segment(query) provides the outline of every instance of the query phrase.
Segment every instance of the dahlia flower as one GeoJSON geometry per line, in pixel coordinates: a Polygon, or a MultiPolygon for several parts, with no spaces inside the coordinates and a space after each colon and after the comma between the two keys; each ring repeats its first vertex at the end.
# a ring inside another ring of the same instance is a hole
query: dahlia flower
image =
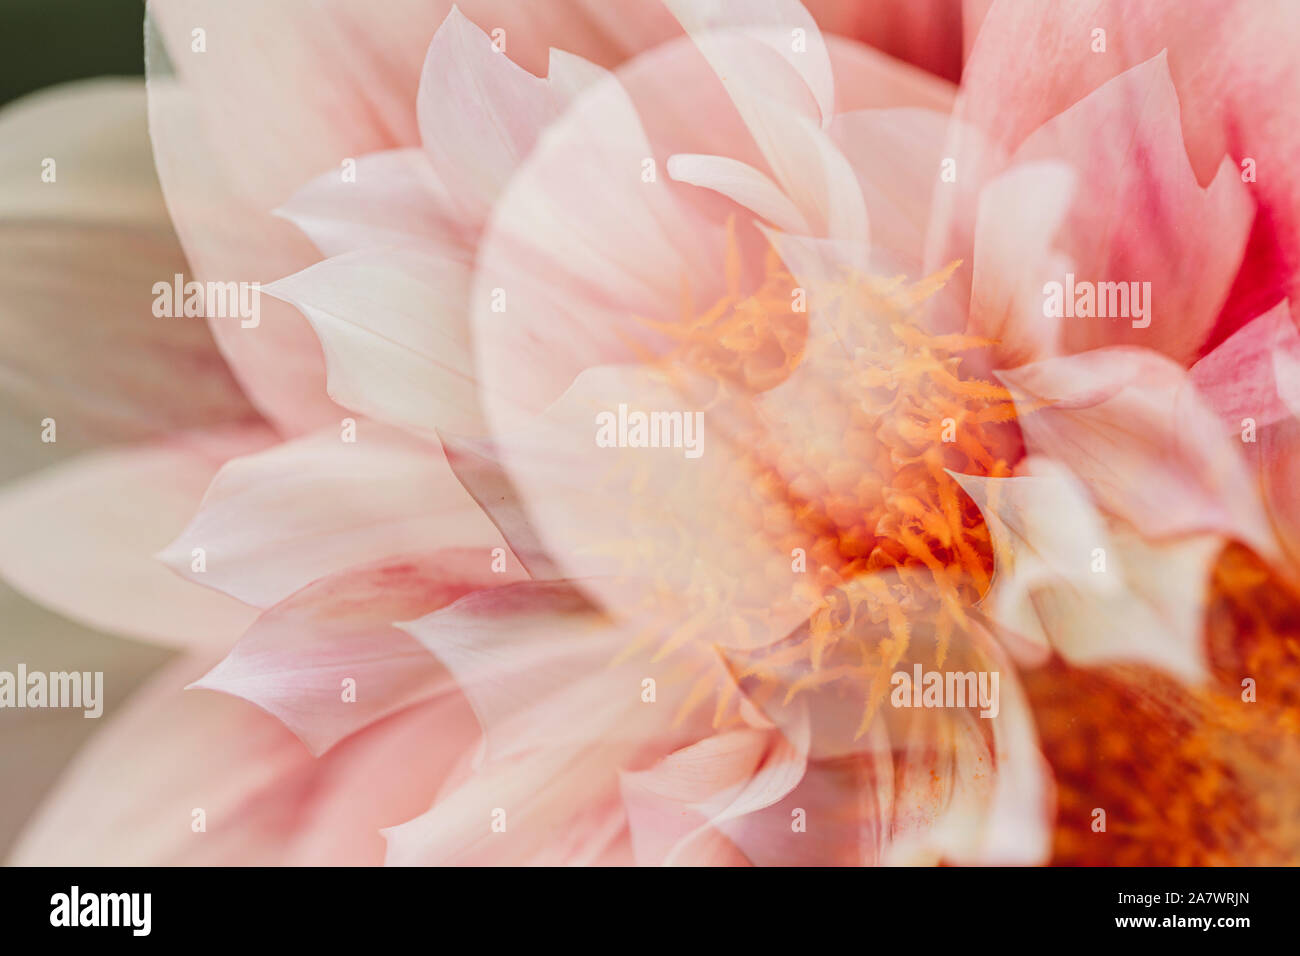
{"type": "MultiPolygon", "coordinates": [[[[161,187],[190,270],[208,283],[260,283],[259,316],[208,319],[226,369],[188,375],[194,395],[218,382],[221,412],[179,416],[136,443],[77,458],[8,488],[0,499],[0,574],[31,598],[95,627],[184,648],[81,753],[19,841],[17,862],[777,865],[1295,862],[1300,511],[1295,492],[1300,343],[1288,306],[1300,269],[1300,200],[1283,163],[1291,132],[1274,104],[1300,82],[1284,44],[1297,14],[1284,3],[801,4],[795,0],[648,0],[616,7],[582,2],[298,6],[154,1],[149,14],[148,120],[161,187]]],[[[147,360],[150,382],[178,378],[166,354],[147,360]]]]}

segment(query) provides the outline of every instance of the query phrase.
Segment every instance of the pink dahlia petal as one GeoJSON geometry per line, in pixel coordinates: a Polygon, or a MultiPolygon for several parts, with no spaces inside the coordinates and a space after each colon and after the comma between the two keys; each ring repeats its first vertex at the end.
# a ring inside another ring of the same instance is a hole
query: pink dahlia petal
{"type": "Polygon", "coordinates": [[[737,101],[743,115],[757,91],[776,92],[788,106],[803,102],[813,106],[816,112],[807,115],[825,125],[835,111],[835,90],[829,55],[816,21],[797,0],[720,0],[697,4],[688,0],[670,0],[665,4],[698,44],[737,101]],[[786,69],[774,74],[768,64],[783,61],[786,69]],[[803,82],[802,97],[788,81],[795,78],[803,82]],[[766,57],[756,55],[760,49],[768,51],[766,57]],[[749,41],[733,45],[732,40],[749,41]]]}
{"type": "Polygon", "coordinates": [[[551,64],[557,75],[549,80],[540,79],[519,66],[494,45],[490,36],[453,7],[430,43],[421,76],[418,108],[421,138],[436,176],[447,187],[447,200],[470,235],[486,221],[495,200],[521,161],[528,155],[542,130],[553,120],[569,98],[604,72],[572,55],[553,56],[551,64]]]}
{"type": "Polygon", "coordinates": [[[1159,0],[1138,7],[1123,0],[1091,0],[1081,3],[998,3],[990,8],[964,73],[962,117],[984,130],[1006,149],[1013,149],[1037,128],[1118,75],[1165,52],[1179,106],[1178,116],[1198,183],[1210,184],[1226,159],[1242,173],[1247,165],[1258,172],[1246,186],[1259,207],[1241,276],[1208,339],[1211,346],[1297,288],[1300,277],[1300,192],[1294,176],[1265,174],[1265,169],[1286,170],[1296,147],[1291,127],[1277,122],[1276,102],[1300,89],[1300,73],[1290,47],[1300,12],[1285,0],[1235,2],[1159,0]],[[1105,29],[1105,53],[1093,52],[1096,29],[1105,29]],[[1031,49],[1039,52],[1031,58],[1021,53],[1031,49]]]}
{"type": "Polygon", "coordinates": [[[1223,432],[1234,442],[1240,442],[1244,456],[1255,470],[1272,526],[1290,557],[1300,555],[1300,425],[1300,339],[1286,301],[1248,322],[1190,369],[1192,382],[1221,418],[1223,432]]]}
{"type": "Polygon", "coordinates": [[[837,115],[829,132],[854,171],[863,194],[870,223],[872,251],[878,257],[886,257],[882,264],[889,272],[904,271],[916,277],[920,274],[932,195],[936,185],[948,123],[947,115],[938,111],[913,107],[854,111],[837,115]]]}
{"type": "Polygon", "coordinates": [[[893,764],[887,743],[866,748],[864,752],[833,760],[809,761],[802,779],[786,796],[769,806],[723,824],[721,828],[747,860],[758,866],[878,865],[889,838],[892,814],[893,764]]]}
{"type": "MultiPolygon", "coordinates": [[[[421,57],[433,30],[424,3],[403,1],[376,18],[336,2],[325,10],[246,3],[216,4],[193,0],[157,0],[151,5],[150,118],[158,167],[171,212],[191,266],[202,280],[262,282],[304,267],[315,258],[309,243],[271,213],[304,183],[347,158],[417,141],[413,106],[421,57]],[[265,149],[266,129],[277,129],[277,149],[265,149]]],[[[302,431],[334,417],[324,393],[320,352],[306,324],[288,307],[267,303],[258,328],[241,328],[239,322],[212,320],[213,332],[256,405],[288,431],[302,431]]]]}
{"type": "Polygon", "coordinates": [[[1300,370],[1300,335],[1297,331],[1287,302],[1283,302],[1243,326],[1201,359],[1189,371],[1191,381],[1206,401],[1220,416],[1228,433],[1239,433],[1247,426],[1247,419],[1260,428],[1300,414],[1300,400],[1296,393],[1300,370]]]}
{"type": "Polygon", "coordinates": [[[775,495],[767,495],[753,475],[751,408],[718,395],[717,385],[682,373],[675,378],[634,366],[611,366],[585,370],[563,397],[526,428],[499,434],[496,440],[504,464],[524,502],[544,547],[569,578],[618,619],[663,627],[691,622],[662,653],[693,645],[692,633],[709,632],[719,644],[764,643],[784,636],[806,618],[808,607],[801,576],[792,571],[791,556],[779,536],[764,534],[765,525],[793,527],[793,504],[775,495]],[[664,415],[666,440],[656,447],[628,444],[629,414],[648,415],[664,415]],[[761,608],[764,614],[747,616],[738,609],[761,608]]]}
{"type": "Polygon", "coordinates": [[[479,250],[472,303],[473,329],[486,407],[500,429],[520,422],[519,411],[540,412],[570,384],[575,374],[584,367],[632,358],[661,339],[644,320],[675,322],[684,284],[704,299],[717,287],[724,246],[720,231],[690,212],[672,191],[680,188],[656,173],[658,163],[629,96],[617,79],[609,78],[593,86],[556,123],[518,171],[502,198],[479,250]]]}
{"type": "Polygon", "coordinates": [[[686,2],[670,4],[722,82],[777,181],[816,233],[865,242],[867,226],[861,196],[848,163],[823,132],[834,114],[834,84],[829,53],[815,23],[804,8],[792,0],[775,4],[739,0],[707,6],[686,2]]]}
{"type": "Polygon", "coordinates": [[[991,635],[981,631],[978,636],[985,667],[999,672],[998,713],[987,721],[991,726],[992,750],[996,765],[991,795],[964,833],[956,833],[947,853],[953,862],[981,865],[1043,865],[1051,858],[1056,799],[1051,767],[1040,749],[1032,711],[1013,663],[991,635]]]}
{"type": "Polygon", "coordinates": [[[890,846],[883,859],[890,865],[939,862],[960,834],[970,832],[991,795],[995,764],[989,741],[977,718],[962,710],[954,714],[911,712],[910,728],[897,744],[898,752],[893,805],[894,812],[890,846]]]}
{"type": "Polygon", "coordinates": [[[382,832],[387,842],[386,864],[392,866],[463,865],[531,865],[558,866],[632,862],[626,847],[626,817],[618,795],[615,768],[626,756],[624,745],[599,745],[541,749],[520,757],[489,764],[446,793],[426,812],[382,832]]]}
{"type": "MultiPolygon", "coordinates": [[[[1154,348],[1185,364],[1192,362],[1208,336],[1240,265],[1255,208],[1234,162],[1225,159],[1206,188],[1199,186],[1186,155],[1179,120],[1179,102],[1163,52],[1108,82],[1034,132],[1014,154],[1012,162],[1051,159],[1071,163],[1078,174],[1078,192],[1056,243],[1070,257],[1076,282],[1141,284],[1144,314],[1139,318],[1135,299],[1118,316],[1102,317],[1099,286],[1096,317],[1066,318],[1061,333],[1068,351],[1125,343],[1154,348]]],[[[1043,281],[1066,281],[1063,275],[1047,275],[1043,281]]]]}
{"type": "Polygon", "coordinates": [[[615,625],[567,581],[523,582],[472,593],[450,605],[402,625],[445,665],[476,711],[484,732],[482,759],[489,762],[512,758],[535,748],[563,748],[579,741],[607,740],[645,741],[667,732],[686,688],[668,678],[670,665],[654,666],[645,653],[627,655],[634,634],[615,625]],[[643,699],[643,680],[658,677],[665,690],[650,703],[643,699]]]}
{"type": "Polygon", "coordinates": [[[537,580],[563,578],[562,570],[545,551],[520,494],[511,481],[501,460],[501,454],[494,441],[486,438],[464,438],[444,433],[439,435],[449,465],[462,485],[500,532],[511,550],[532,579],[537,580]]]}
{"type": "Polygon", "coordinates": [[[359,730],[387,716],[453,689],[452,680],[428,652],[393,624],[440,608],[475,590],[501,585],[523,578],[522,569],[494,571],[491,554],[469,550],[452,550],[387,559],[365,568],[350,569],[315,582],[262,614],[222,662],[190,686],[220,691],[246,699],[279,718],[317,755],[359,730]]]}
{"type": "Polygon", "coordinates": [[[793,743],[776,731],[740,730],[713,736],[669,755],[651,769],[621,775],[620,784],[638,864],[645,865],[671,865],[701,861],[699,844],[715,838],[719,830],[783,799],[804,776],[806,764],[807,728],[805,723],[803,740],[793,743]]]}
{"type": "Polygon", "coordinates": [[[855,3],[845,3],[840,0],[807,0],[806,6],[825,34],[836,34],[865,43],[891,56],[955,83],[960,77],[965,33],[963,14],[964,4],[959,0],[861,0],[855,3]]]}
{"type": "Polygon", "coordinates": [[[710,189],[720,193],[781,229],[801,234],[811,231],[803,214],[788,196],[760,170],[729,157],[692,154],[674,154],[669,160],[667,171],[674,181],[710,189]]]}
{"type": "Polygon", "coordinates": [[[318,578],[396,554],[418,552],[434,542],[445,547],[505,547],[500,535],[456,480],[439,449],[364,420],[356,424],[356,442],[345,441],[339,426],[230,462],[216,475],[191,523],[159,557],[180,574],[258,607],[270,607],[318,578]],[[195,570],[194,549],[203,550],[203,570],[195,570]]]}

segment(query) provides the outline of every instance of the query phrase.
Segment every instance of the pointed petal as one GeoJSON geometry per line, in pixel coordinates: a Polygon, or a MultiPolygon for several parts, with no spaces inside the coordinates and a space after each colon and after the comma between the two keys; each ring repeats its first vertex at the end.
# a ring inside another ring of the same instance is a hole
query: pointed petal
{"type": "Polygon", "coordinates": [[[369,417],[430,437],[438,426],[470,433],[481,429],[467,319],[468,267],[454,260],[409,248],[392,248],[368,249],[336,256],[267,286],[265,291],[296,306],[311,323],[321,342],[327,365],[330,396],[344,406],[369,417]]]}
{"type": "MultiPolygon", "coordinates": [[[[183,436],[167,442],[87,454],[7,486],[0,496],[0,572],[10,584],[37,602],[95,628],[177,647],[228,647],[251,622],[254,614],[236,601],[179,578],[155,558],[155,553],[182,528],[217,468],[230,457],[264,445],[270,437],[263,429],[183,436]]],[[[192,557],[187,549],[179,558],[188,566],[192,557]]]]}
{"type": "Polygon", "coordinates": [[[1103,508],[1154,538],[1210,530],[1239,538],[1266,555],[1275,549],[1258,497],[1238,450],[1223,434],[1214,413],[1195,392],[1185,371],[1156,352],[1117,346],[1039,362],[998,374],[1016,397],[1020,425],[1030,451],[1055,459],[1076,473],[1103,508]]]}
{"type": "Polygon", "coordinates": [[[357,425],[356,442],[345,442],[334,428],[229,462],[216,476],[191,524],[159,557],[180,574],[258,607],[269,607],[318,578],[393,555],[426,550],[429,546],[505,548],[499,534],[459,485],[438,448],[413,441],[397,432],[363,421],[357,425]],[[201,573],[192,570],[191,555],[194,548],[204,549],[206,566],[201,573]]]}
{"type": "Polygon", "coordinates": [[[1073,263],[1077,282],[1142,283],[1145,314],[1139,317],[1134,299],[1121,317],[1077,318],[1064,324],[1063,337],[1070,351],[1127,343],[1156,349],[1182,363],[1190,363],[1208,337],[1236,275],[1255,210],[1234,162],[1225,159],[1207,188],[1200,187],[1187,158],[1179,118],[1179,103],[1164,52],[1111,80],[1031,135],[1013,156],[1012,163],[1051,159],[1073,164],[1079,178],[1077,199],[1059,233],[1058,244],[1073,263]]]}
{"type": "Polygon", "coordinates": [[[227,693],[248,700],[280,719],[317,756],[344,738],[389,715],[454,688],[450,678],[426,650],[393,625],[449,604],[472,591],[505,584],[523,577],[522,571],[494,573],[490,553],[467,550],[452,550],[383,561],[369,567],[344,571],[313,583],[262,614],[225,659],[191,686],[227,693]],[[351,694],[345,693],[347,681],[351,681],[351,694]]]}

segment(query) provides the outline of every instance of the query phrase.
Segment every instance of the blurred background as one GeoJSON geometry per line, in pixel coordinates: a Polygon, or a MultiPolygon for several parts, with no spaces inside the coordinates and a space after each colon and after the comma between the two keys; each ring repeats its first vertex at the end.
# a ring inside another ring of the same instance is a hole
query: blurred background
{"type": "Polygon", "coordinates": [[[143,20],[144,0],[0,0],[0,106],[26,93],[69,80],[101,76],[143,76],[143,20]]]}
{"type": "MultiPolygon", "coordinates": [[[[133,78],[140,84],[138,120],[143,118],[143,0],[0,0],[0,490],[21,477],[97,445],[96,434],[108,439],[127,437],[109,430],[68,428],[55,446],[31,440],[37,432],[26,382],[43,370],[29,356],[32,291],[11,280],[29,262],[34,238],[48,235],[49,229],[23,200],[30,171],[27,144],[4,132],[30,95],[67,82],[105,76],[133,78]]],[[[0,670],[13,671],[21,661],[32,670],[102,670],[105,674],[105,717],[87,721],[79,710],[0,710],[0,863],[5,860],[21,827],[81,745],[111,720],[119,704],[170,655],[167,651],[82,627],[35,604],[0,582],[0,670]]],[[[91,277],[80,273],[77,258],[69,254],[64,308],[83,309],[82,320],[93,321],[102,301],[91,277]]],[[[134,156],[148,155],[147,128],[137,120],[126,131],[134,156]]]]}

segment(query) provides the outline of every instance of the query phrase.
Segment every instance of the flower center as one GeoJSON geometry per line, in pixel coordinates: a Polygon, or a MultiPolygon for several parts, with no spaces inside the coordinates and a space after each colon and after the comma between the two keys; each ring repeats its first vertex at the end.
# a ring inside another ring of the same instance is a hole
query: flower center
{"type": "Polygon", "coordinates": [[[1021,448],[1011,396],[1005,389],[966,372],[967,359],[991,343],[971,337],[922,332],[921,310],[957,265],[916,283],[844,272],[815,288],[800,290],[774,250],[768,249],[761,278],[751,292],[742,293],[734,229],[728,229],[727,293],[702,311],[685,294],[679,323],[656,326],[677,341],[663,363],[683,365],[717,383],[722,393],[760,410],[745,427],[737,500],[761,530],[764,546],[791,555],[794,572],[803,574],[812,618],[786,639],[756,650],[735,676],[758,679],[758,697],[779,695],[786,702],[805,692],[829,688],[855,695],[863,708],[858,734],[864,732],[888,691],[891,674],[917,663],[942,667],[959,637],[972,626],[972,608],[989,586],[993,560],[988,531],[978,509],[947,472],[1006,477],[1021,448]],[[802,291],[809,311],[796,310],[802,291]]]}

